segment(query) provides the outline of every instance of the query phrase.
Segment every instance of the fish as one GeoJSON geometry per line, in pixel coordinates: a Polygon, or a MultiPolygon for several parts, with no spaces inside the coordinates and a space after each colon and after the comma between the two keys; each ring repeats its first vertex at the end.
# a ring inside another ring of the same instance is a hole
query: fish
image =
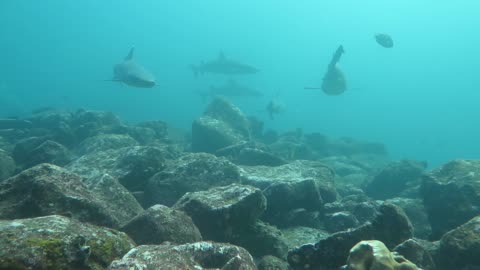
{"type": "Polygon", "coordinates": [[[203,62],[199,65],[191,65],[191,68],[195,77],[198,77],[198,75],[202,75],[205,73],[209,73],[229,75],[241,75],[254,74],[260,71],[257,68],[228,58],[221,51],[217,59],[207,62],[203,62]]]}
{"type": "Polygon", "coordinates": [[[271,120],[273,120],[274,119],[274,115],[277,114],[283,113],[285,110],[285,106],[283,103],[276,99],[271,99],[273,100],[270,100],[266,107],[266,111],[267,111],[271,120]]]}
{"type": "Polygon", "coordinates": [[[347,85],[346,78],[342,70],[337,65],[342,55],[345,51],[342,45],[340,45],[335,52],[328,66],[326,74],[324,75],[321,87],[304,87],[304,89],[320,89],[328,95],[334,96],[339,95],[343,93],[347,90],[347,85]]]}
{"type": "Polygon", "coordinates": [[[395,45],[394,44],[393,40],[390,35],[386,34],[385,34],[379,33],[381,34],[375,34],[375,39],[378,44],[385,48],[391,48],[395,45]]]}
{"type": "Polygon", "coordinates": [[[263,96],[263,93],[255,89],[249,87],[245,85],[239,83],[232,79],[228,79],[226,83],[220,86],[211,86],[209,90],[205,92],[198,92],[205,100],[207,97],[219,96],[232,97],[259,97],[263,96]]]}
{"type": "Polygon", "coordinates": [[[3,119],[0,119],[0,130],[9,129],[22,129],[31,128],[33,123],[27,120],[26,120],[11,118],[7,118],[3,119]]]}
{"type": "Polygon", "coordinates": [[[153,88],[156,84],[154,76],[149,71],[139,64],[133,60],[134,48],[131,48],[129,54],[125,57],[124,61],[120,63],[115,65],[113,69],[114,75],[112,81],[120,82],[133,87],[142,88],[153,88]]]}

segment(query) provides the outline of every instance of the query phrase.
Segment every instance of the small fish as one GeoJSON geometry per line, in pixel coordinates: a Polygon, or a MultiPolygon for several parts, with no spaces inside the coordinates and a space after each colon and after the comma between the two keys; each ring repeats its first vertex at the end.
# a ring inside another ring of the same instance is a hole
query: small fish
{"type": "Polygon", "coordinates": [[[231,75],[239,75],[254,74],[260,71],[258,69],[252,66],[245,64],[239,62],[231,59],[226,58],[224,54],[220,53],[217,59],[207,62],[203,62],[199,65],[192,65],[191,68],[196,78],[198,75],[202,75],[205,73],[209,73],[231,75]]]}
{"type": "Polygon", "coordinates": [[[394,45],[393,39],[387,34],[376,34],[375,37],[376,42],[380,45],[385,48],[392,48],[394,45]]]}
{"type": "Polygon", "coordinates": [[[272,99],[268,104],[267,103],[266,110],[269,114],[270,119],[272,120],[274,119],[274,115],[277,114],[283,113],[285,110],[285,106],[283,103],[276,99],[272,99]]]}
{"type": "Polygon", "coordinates": [[[114,78],[110,81],[115,81],[120,82],[133,87],[144,88],[151,88],[155,86],[155,79],[153,75],[147,70],[142,66],[135,62],[133,58],[134,48],[131,48],[129,53],[122,63],[116,64],[114,67],[114,78]]]}

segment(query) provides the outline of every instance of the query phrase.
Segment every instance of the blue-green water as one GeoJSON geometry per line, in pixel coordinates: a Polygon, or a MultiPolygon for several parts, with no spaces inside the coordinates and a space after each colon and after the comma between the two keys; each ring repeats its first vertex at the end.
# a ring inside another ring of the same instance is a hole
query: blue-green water
{"type": "Polygon", "coordinates": [[[213,59],[222,51],[228,56],[259,68],[261,73],[237,79],[264,92],[264,98],[234,100],[247,113],[264,119],[268,128],[287,130],[301,127],[306,132],[318,131],[331,136],[346,136],[385,143],[393,158],[410,158],[426,160],[433,166],[455,158],[478,158],[480,151],[479,102],[480,24],[480,1],[272,1],[173,1],[102,1],[92,0],[80,1],[66,0],[28,1],[6,0],[0,2],[0,50],[2,54],[0,69],[1,116],[20,115],[34,108],[48,106],[75,109],[79,107],[98,110],[110,110],[129,121],[160,119],[187,129],[193,120],[200,115],[206,105],[195,91],[224,82],[225,77],[210,75],[195,79],[188,66],[213,59]],[[133,44],[136,48],[136,59],[156,76],[158,86],[152,89],[137,89],[102,80],[112,78],[112,66],[121,61],[133,44]],[[342,43],[346,52],[340,64],[347,77],[350,90],[341,96],[331,97],[317,91],[303,90],[304,86],[319,85],[332,53],[342,43]],[[273,121],[261,111],[277,92],[288,110],[273,121]],[[375,43],[373,35],[381,31],[394,37],[395,47],[387,50],[375,43]]]}

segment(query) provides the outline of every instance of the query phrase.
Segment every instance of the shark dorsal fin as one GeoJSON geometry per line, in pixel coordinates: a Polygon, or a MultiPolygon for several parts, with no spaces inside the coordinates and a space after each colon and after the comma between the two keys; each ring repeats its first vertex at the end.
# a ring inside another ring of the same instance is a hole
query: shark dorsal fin
{"type": "Polygon", "coordinates": [[[225,55],[223,51],[220,51],[218,58],[221,62],[222,61],[226,59],[225,55]]]}
{"type": "Polygon", "coordinates": [[[133,47],[132,47],[129,52],[129,53],[125,58],[124,60],[127,61],[134,59],[133,58],[135,48],[133,47]]]}

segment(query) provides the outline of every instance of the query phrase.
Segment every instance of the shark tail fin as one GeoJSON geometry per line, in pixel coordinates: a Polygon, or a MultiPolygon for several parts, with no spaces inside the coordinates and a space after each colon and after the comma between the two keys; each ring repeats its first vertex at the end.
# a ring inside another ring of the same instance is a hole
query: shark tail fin
{"type": "Polygon", "coordinates": [[[125,57],[125,61],[128,61],[133,59],[134,52],[135,48],[133,47],[132,47],[129,52],[129,54],[125,57]]]}

